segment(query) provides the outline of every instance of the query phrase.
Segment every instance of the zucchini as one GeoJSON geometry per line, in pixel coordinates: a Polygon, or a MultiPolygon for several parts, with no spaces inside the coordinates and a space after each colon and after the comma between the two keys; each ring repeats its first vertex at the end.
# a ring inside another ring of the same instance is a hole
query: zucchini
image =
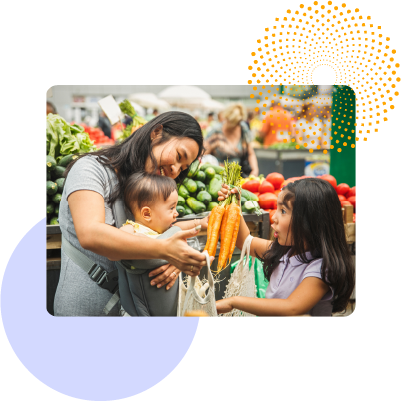
{"type": "Polygon", "coordinates": [[[190,196],[189,192],[188,191],[184,185],[180,185],[178,192],[178,195],[183,198],[186,199],[190,196]]]}
{"type": "MultiPolygon", "coordinates": [[[[177,205],[180,206],[184,207],[185,205],[185,200],[182,196],[178,195],[178,198],[177,205]]],[[[177,211],[178,213],[178,210],[177,211]]]]}
{"type": "Polygon", "coordinates": [[[200,191],[205,191],[206,189],[206,185],[201,181],[195,181],[197,186],[197,190],[200,191]]]}
{"type": "Polygon", "coordinates": [[[62,199],[62,195],[60,193],[56,193],[54,196],[53,194],[52,201],[57,204],[60,203],[61,199],[62,199]]]}
{"type": "Polygon", "coordinates": [[[192,209],[195,214],[202,213],[206,211],[206,205],[202,202],[199,201],[192,197],[189,197],[186,201],[187,205],[192,209]]]}
{"type": "Polygon", "coordinates": [[[199,181],[204,182],[206,178],[206,176],[204,172],[204,171],[199,170],[196,175],[195,178],[195,180],[199,181]]]}
{"type": "Polygon", "coordinates": [[[63,178],[64,170],[65,172],[66,168],[60,166],[56,166],[54,170],[53,170],[51,174],[53,179],[56,180],[60,178],[63,178]]]}
{"type": "Polygon", "coordinates": [[[218,206],[218,202],[210,202],[207,207],[207,211],[212,211],[213,208],[217,206],[218,206]]]}
{"type": "Polygon", "coordinates": [[[56,183],[51,181],[47,181],[46,184],[47,195],[54,195],[57,191],[58,187],[56,183]]]}
{"type": "Polygon", "coordinates": [[[47,171],[53,171],[56,167],[57,165],[56,161],[52,156],[48,155],[47,154],[46,159],[47,171]]]}
{"type": "Polygon", "coordinates": [[[47,181],[51,181],[51,175],[50,171],[47,171],[47,181]]]}
{"type": "Polygon", "coordinates": [[[55,207],[55,212],[54,210],[55,215],[57,215],[58,217],[59,211],[59,204],[56,204],[55,207]]]}
{"type": "Polygon", "coordinates": [[[194,213],[192,209],[187,205],[184,206],[185,212],[185,216],[189,215],[194,213]]]}
{"type": "Polygon", "coordinates": [[[54,203],[50,202],[47,205],[47,215],[50,215],[54,213],[55,207],[54,203]]]}
{"type": "Polygon", "coordinates": [[[70,155],[65,156],[59,161],[58,166],[66,168],[70,162],[74,160],[80,156],[74,154],[70,154],[70,155]]]}
{"type": "Polygon", "coordinates": [[[215,177],[210,181],[208,188],[208,191],[214,200],[217,200],[218,196],[218,190],[219,192],[222,186],[222,182],[219,178],[215,177]]]}
{"type": "Polygon", "coordinates": [[[176,210],[179,215],[179,217],[183,217],[184,216],[186,211],[185,212],[185,207],[178,205],[176,208],[176,210]]]}
{"type": "Polygon", "coordinates": [[[243,205],[243,207],[247,213],[253,213],[258,206],[259,206],[257,202],[255,201],[246,201],[243,205]]]}
{"type": "Polygon", "coordinates": [[[50,221],[50,225],[59,225],[58,218],[59,217],[52,217],[50,221]]]}
{"type": "Polygon", "coordinates": [[[208,168],[204,170],[206,176],[206,180],[210,181],[211,180],[213,179],[216,174],[215,170],[211,167],[208,167],[208,168]]]}
{"type": "Polygon", "coordinates": [[[196,193],[197,189],[197,186],[195,181],[189,178],[185,178],[183,181],[183,184],[189,192],[190,193],[196,193]]]}
{"type": "Polygon", "coordinates": [[[224,171],[224,167],[220,166],[213,165],[209,163],[204,163],[200,168],[200,170],[204,171],[205,170],[210,167],[211,167],[215,170],[216,174],[219,174],[224,171]]]}
{"type": "Polygon", "coordinates": [[[60,178],[55,181],[56,185],[57,183],[58,189],[57,191],[61,194],[62,194],[64,186],[65,180],[65,178],[60,178]]]}
{"type": "Polygon", "coordinates": [[[201,202],[207,205],[208,203],[212,201],[212,197],[208,192],[204,190],[205,191],[201,191],[197,194],[196,199],[201,202]]]}
{"type": "Polygon", "coordinates": [[[195,160],[191,165],[188,173],[188,177],[191,178],[195,176],[198,170],[200,162],[198,161],[200,160],[195,160]]]}
{"type": "Polygon", "coordinates": [[[243,196],[241,194],[241,200],[240,198],[241,204],[243,204],[247,201],[249,200],[247,199],[243,196]]]}
{"type": "Polygon", "coordinates": [[[247,200],[255,201],[259,201],[258,197],[253,193],[244,189],[242,189],[241,192],[241,196],[242,196],[247,200]]]}

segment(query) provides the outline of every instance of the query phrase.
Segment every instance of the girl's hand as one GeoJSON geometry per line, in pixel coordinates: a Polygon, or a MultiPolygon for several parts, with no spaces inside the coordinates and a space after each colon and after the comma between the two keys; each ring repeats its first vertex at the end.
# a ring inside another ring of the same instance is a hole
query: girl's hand
{"type": "Polygon", "coordinates": [[[207,230],[208,223],[209,217],[210,216],[206,216],[206,217],[200,220],[197,220],[196,223],[201,225],[201,229],[203,230],[207,230]]]}
{"type": "Polygon", "coordinates": [[[164,286],[167,285],[166,290],[169,290],[174,284],[178,277],[180,270],[171,264],[167,264],[153,270],[149,273],[149,277],[152,278],[151,284],[152,286],[156,285],[158,289],[164,286]]]}
{"type": "Polygon", "coordinates": [[[217,313],[219,314],[226,313],[232,311],[233,308],[232,303],[233,298],[231,297],[232,298],[223,299],[216,302],[217,313]]]}
{"type": "Polygon", "coordinates": [[[234,188],[230,190],[229,186],[227,184],[223,184],[223,185],[220,191],[218,191],[218,196],[219,194],[218,201],[223,201],[231,194],[239,193],[237,192],[239,191],[235,188],[234,188]]]}

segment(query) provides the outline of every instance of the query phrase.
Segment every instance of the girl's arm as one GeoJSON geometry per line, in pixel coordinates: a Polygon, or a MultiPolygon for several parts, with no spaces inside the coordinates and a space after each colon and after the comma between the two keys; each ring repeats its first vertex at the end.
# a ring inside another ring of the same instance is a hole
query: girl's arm
{"type": "Polygon", "coordinates": [[[204,217],[206,218],[201,219],[197,219],[186,221],[182,221],[175,223],[174,222],[174,226],[178,226],[179,227],[183,230],[188,230],[193,229],[199,225],[200,225],[202,230],[207,230],[207,228],[209,216],[204,217]]]}
{"type": "Polygon", "coordinates": [[[190,272],[193,264],[192,272],[198,274],[202,266],[206,264],[206,256],[186,245],[186,239],[195,235],[199,232],[194,230],[180,232],[167,239],[159,240],[129,234],[105,223],[105,210],[104,199],[99,193],[88,190],[79,190],[71,194],[68,198],[68,202],[73,220],[76,233],[82,247],[95,253],[106,257],[111,260],[130,259],[164,259],[183,271],[190,272]]]}
{"type": "Polygon", "coordinates": [[[217,301],[216,305],[218,313],[225,313],[230,311],[235,308],[239,310],[259,316],[293,316],[302,315],[306,313],[316,305],[329,290],[329,286],[320,279],[315,277],[306,277],[301,283],[291,294],[287,299],[265,299],[242,297],[234,297],[217,301]]]}

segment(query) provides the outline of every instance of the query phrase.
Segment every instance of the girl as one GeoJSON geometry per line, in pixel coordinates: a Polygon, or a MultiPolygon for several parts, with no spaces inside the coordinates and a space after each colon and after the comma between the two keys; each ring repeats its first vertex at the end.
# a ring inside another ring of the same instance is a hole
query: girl
{"type": "MultiPolygon", "coordinates": [[[[217,313],[226,313],[234,308],[260,316],[292,316],[306,314],[313,316],[329,316],[333,313],[344,311],[355,285],[355,273],[352,259],[346,241],[340,202],[335,190],[328,182],[317,178],[309,178],[293,182],[284,187],[278,196],[277,211],[273,218],[274,242],[258,238],[253,238],[250,251],[253,257],[257,257],[263,261],[265,275],[269,282],[265,299],[241,297],[228,298],[217,302],[217,313]]],[[[245,240],[249,234],[249,230],[242,217],[236,246],[241,249],[245,240]]],[[[229,193],[225,186],[220,194],[220,201],[229,193]]]]}

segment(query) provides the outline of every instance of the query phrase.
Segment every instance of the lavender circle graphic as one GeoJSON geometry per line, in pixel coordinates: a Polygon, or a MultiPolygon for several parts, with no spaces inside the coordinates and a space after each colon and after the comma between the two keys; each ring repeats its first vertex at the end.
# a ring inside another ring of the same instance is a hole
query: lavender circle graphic
{"type": "Polygon", "coordinates": [[[52,317],[46,310],[46,224],[44,219],[37,224],[26,234],[13,253],[7,266],[2,284],[1,301],[1,310],[4,327],[12,348],[20,360],[31,373],[46,385],[66,395],[81,399],[98,401],[115,400],[132,396],[150,388],[166,377],[178,364],[189,349],[197,329],[198,319],[189,319],[158,317],[148,318],[130,318],[52,317]]]}

